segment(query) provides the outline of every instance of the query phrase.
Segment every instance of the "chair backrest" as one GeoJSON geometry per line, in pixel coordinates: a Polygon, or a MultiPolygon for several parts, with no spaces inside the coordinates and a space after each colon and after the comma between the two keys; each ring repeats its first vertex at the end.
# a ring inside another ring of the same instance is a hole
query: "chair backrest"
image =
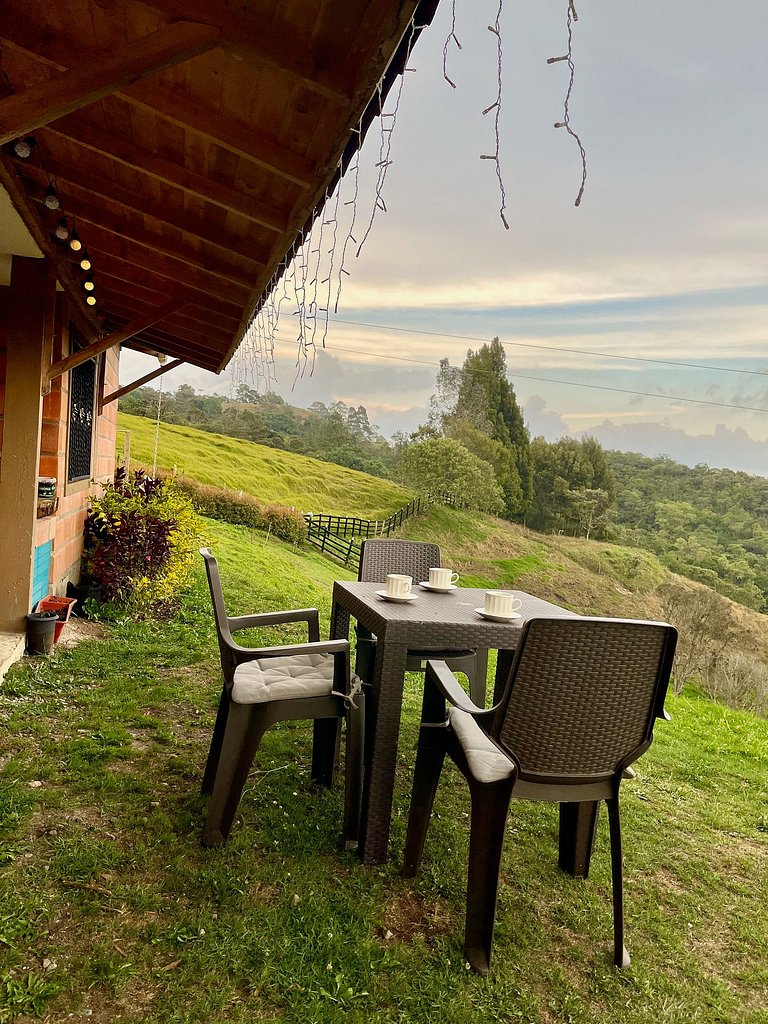
{"type": "Polygon", "coordinates": [[[630,620],[575,618],[533,618],[524,626],[504,695],[489,732],[517,761],[521,779],[548,785],[599,782],[620,778],[621,772],[650,745],[655,718],[662,713],[677,640],[677,630],[665,623],[630,620]]]}
{"type": "Polygon", "coordinates": [[[217,561],[208,548],[201,548],[200,553],[204,560],[211,597],[219,647],[223,674],[227,684],[231,686],[232,676],[236,666],[229,648],[226,643],[226,639],[231,639],[228,618],[225,605],[217,561]]]}
{"type": "Polygon", "coordinates": [[[428,580],[428,569],[441,566],[439,545],[429,543],[383,539],[369,539],[362,542],[358,580],[364,582],[385,583],[388,573],[400,573],[412,576],[416,583],[428,580]]]}

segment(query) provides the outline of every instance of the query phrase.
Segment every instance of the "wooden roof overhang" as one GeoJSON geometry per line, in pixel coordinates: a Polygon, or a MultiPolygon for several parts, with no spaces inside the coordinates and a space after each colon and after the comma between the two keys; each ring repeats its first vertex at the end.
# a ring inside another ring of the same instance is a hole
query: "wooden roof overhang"
{"type": "Polygon", "coordinates": [[[417,33],[431,21],[439,0],[123,0],[28,0],[0,5],[0,97],[0,178],[42,251],[56,260],[59,280],[96,331],[123,334],[133,324],[145,325],[125,342],[135,348],[161,353],[218,372],[228,363],[278,266],[309,224],[380,109],[378,82],[384,96],[406,63],[413,23],[417,33]],[[72,220],[91,258],[98,306],[86,306],[82,270],[66,244],[57,243],[53,232],[63,214],[72,220]],[[29,159],[16,157],[12,141],[33,134],[36,144],[29,159]],[[50,212],[42,202],[53,179],[62,207],[50,212]],[[163,319],[150,324],[159,309],[163,319]]]}

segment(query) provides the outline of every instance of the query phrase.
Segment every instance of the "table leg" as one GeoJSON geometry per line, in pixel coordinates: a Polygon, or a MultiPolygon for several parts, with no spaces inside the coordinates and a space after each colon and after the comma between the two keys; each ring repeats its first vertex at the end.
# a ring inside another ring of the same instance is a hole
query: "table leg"
{"type": "Polygon", "coordinates": [[[331,614],[329,638],[332,640],[339,639],[348,639],[349,635],[350,621],[350,614],[334,597],[331,614]]]}
{"type": "Polygon", "coordinates": [[[387,643],[380,636],[377,647],[372,690],[366,712],[372,716],[372,728],[368,733],[370,740],[366,749],[366,768],[364,784],[360,843],[358,849],[364,863],[385,863],[387,857],[397,757],[398,740],[407,652],[406,646],[387,643]]]}
{"type": "Polygon", "coordinates": [[[594,842],[600,802],[560,803],[559,865],[562,869],[575,877],[587,878],[594,842]]]}
{"type": "Polygon", "coordinates": [[[504,693],[509,676],[514,656],[514,650],[509,650],[501,649],[498,651],[493,698],[493,704],[496,705],[501,699],[504,693]]]}
{"type": "Polygon", "coordinates": [[[369,686],[372,680],[375,652],[375,645],[372,641],[372,634],[370,630],[358,623],[356,630],[355,673],[369,686]]]}

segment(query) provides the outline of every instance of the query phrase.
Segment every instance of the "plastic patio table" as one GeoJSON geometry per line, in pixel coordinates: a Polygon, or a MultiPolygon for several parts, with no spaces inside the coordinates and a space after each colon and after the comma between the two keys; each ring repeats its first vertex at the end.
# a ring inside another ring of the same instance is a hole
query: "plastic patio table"
{"type": "MultiPolygon", "coordinates": [[[[376,635],[377,641],[367,711],[365,770],[359,854],[365,863],[384,863],[387,858],[407,650],[468,650],[483,648],[498,650],[494,702],[498,699],[508,676],[521,627],[526,620],[535,616],[573,616],[569,610],[517,590],[514,595],[521,600],[520,618],[511,623],[498,623],[481,618],[473,609],[483,606],[485,590],[459,588],[445,595],[416,588],[417,600],[403,604],[383,600],[375,593],[383,587],[378,583],[335,581],[333,592],[330,639],[348,639],[351,618],[357,619],[360,636],[376,635]]],[[[574,875],[587,875],[597,816],[597,804],[560,804],[560,867],[574,875]]]]}

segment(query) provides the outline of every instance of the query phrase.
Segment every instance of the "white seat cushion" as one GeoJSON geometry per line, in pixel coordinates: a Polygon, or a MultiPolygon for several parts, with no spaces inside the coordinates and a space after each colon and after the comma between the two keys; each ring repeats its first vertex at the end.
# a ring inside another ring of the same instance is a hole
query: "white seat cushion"
{"type": "Polygon", "coordinates": [[[481,782],[490,783],[500,781],[509,777],[514,772],[514,764],[490,739],[471,715],[451,706],[448,710],[449,721],[466,757],[472,774],[481,782]]]}
{"type": "Polygon", "coordinates": [[[235,670],[232,694],[232,701],[243,704],[250,704],[274,700],[295,699],[327,695],[331,692],[333,683],[334,661],[333,654],[311,654],[259,659],[241,665],[235,670]]]}

